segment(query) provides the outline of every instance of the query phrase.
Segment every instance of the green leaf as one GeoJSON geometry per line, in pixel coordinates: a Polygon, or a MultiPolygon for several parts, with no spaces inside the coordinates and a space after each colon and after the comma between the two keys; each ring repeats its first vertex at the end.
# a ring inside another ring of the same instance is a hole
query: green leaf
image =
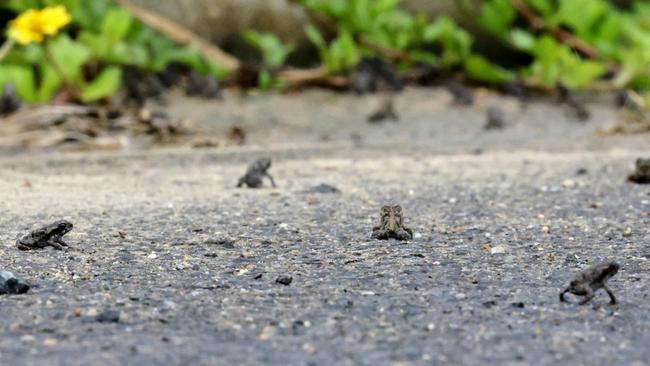
{"type": "Polygon", "coordinates": [[[504,37],[506,34],[508,29],[516,17],[516,12],[509,0],[492,0],[484,3],[481,7],[480,14],[478,20],[479,24],[487,30],[500,37],[504,37]]]}
{"type": "Polygon", "coordinates": [[[62,82],[60,78],[56,73],[52,66],[45,64],[43,64],[40,69],[41,71],[41,78],[40,85],[36,92],[36,98],[39,103],[45,103],[50,101],[61,86],[62,82]]]}
{"type": "Polygon", "coordinates": [[[499,84],[512,80],[516,77],[514,73],[491,63],[483,57],[476,55],[474,55],[469,57],[465,63],[465,69],[469,76],[474,79],[490,83],[499,84]]]}
{"type": "Polygon", "coordinates": [[[90,59],[91,53],[90,49],[81,43],[72,41],[67,35],[63,34],[49,41],[49,44],[45,47],[49,47],[53,59],[57,66],[67,79],[76,81],[77,82],[82,82],[82,66],[90,59]]]}
{"type": "Polygon", "coordinates": [[[396,8],[397,6],[401,1],[402,0],[376,0],[374,4],[374,12],[378,13],[382,13],[387,12],[396,8]]]}
{"type": "Polygon", "coordinates": [[[571,68],[567,68],[567,72],[563,74],[562,81],[565,85],[571,89],[581,89],[586,87],[586,86],[597,78],[604,74],[607,69],[602,63],[594,61],[584,61],[579,64],[574,65],[571,68]]]}
{"type": "Polygon", "coordinates": [[[107,67],[98,76],[97,78],[87,85],[82,92],[81,100],[86,103],[95,101],[112,96],[117,92],[120,86],[122,74],[120,67],[107,67]]]}
{"type": "Polygon", "coordinates": [[[126,11],[119,8],[112,8],[106,15],[101,26],[101,34],[105,36],[113,43],[123,40],[130,28],[132,23],[132,16],[126,11]]]}
{"type": "Polygon", "coordinates": [[[101,59],[105,57],[109,52],[112,43],[105,35],[101,34],[96,34],[89,31],[84,30],[79,33],[77,40],[85,45],[90,49],[95,56],[101,59]]]}
{"type": "Polygon", "coordinates": [[[275,68],[283,65],[287,57],[294,49],[293,44],[286,45],[281,42],[279,38],[272,34],[268,33],[261,33],[249,30],[243,33],[243,36],[246,42],[260,50],[264,64],[268,67],[275,68]]]}
{"type": "Polygon", "coordinates": [[[522,51],[531,51],[534,46],[535,40],[534,36],[528,32],[518,28],[514,28],[516,29],[511,30],[509,35],[510,37],[510,41],[514,47],[522,51]]]}
{"type": "Polygon", "coordinates": [[[38,100],[35,89],[34,76],[33,72],[29,66],[9,65],[0,65],[0,87],[6,83],[10,83],[14,85],[16,89],[16,92],[20,98],[28,102],[38,102],[38,100]]]}
{"type": "Polygon", "coordinates": [[[305,27],[305,33],[309,40],[313,43],[320,49],[326,48],[327,46],[325,39],[322,36],[316,27],[310,24],[305,27]]]}
{"type": "Polygon", "coordinates": [[[546,18],[552,15],[554,11],[553,6],[552,0],[526,0],[526,2],[530,5],[545,18],[546,18]]]}
{"type": "Polygon", "coordinates": [[[259,73],[258,78],[258,87],[262,90],[266,90],[270,89],[273,85],[273,79],[271,74],[266,70],[263,70],[259,73]]]}

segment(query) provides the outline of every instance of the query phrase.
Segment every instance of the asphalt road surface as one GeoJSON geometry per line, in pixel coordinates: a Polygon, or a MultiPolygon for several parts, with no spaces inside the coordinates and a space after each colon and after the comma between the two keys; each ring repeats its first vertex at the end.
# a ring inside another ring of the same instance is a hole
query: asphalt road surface
{"type": "Polygon", "coordinates": [[[168,107],[175,113],[191,114],[199,127],[214,132],[238,122],[250,132],[245,146],[201,150],[177,149],[138,152],[12,155],[0,158],[0,244],[0,270],[9,270],[33,285],[27,295],[0,295],[0,365],[187,365],[276,364],[309,365],[650,365],[650,186],[626,182],[637,156],[650,156],[650,135],[599,137],[594,132],[616,118],[616,112],[602,103],[593,103],[594,117],[584,124],[573,120],[564,107],[545,101],[523,107],[515,100],[490,97],[509,111],[505,130],[483,132],[485,102],[469,108],[451,106],[445,91],[409,90],[397,103],[400,122],[372,125],[363,121],[374,100],[317,93],[292,96],[254,96],[202,107],[197,101],[185,101],[168,107]],[[558,294],[581,268],[605,259],[618,261],[622,269],[609,283],[620,303],[612,307],[602,289],[590,304],[559,303],[558,294]],[[15,238],[60,218],[71,221],[75,228],[65,236],[69,250],[18,251],[15,238]],[[371,228],[379,222],[379,207],[389,203],[403,206],[406,225],[415,232],[410,242],[371,240],[371,228]],[[234,187],[248,163],[261,156],[273,157],[271,171],[279,188],[246,189],[234,187]],[[329,194],[313,189],[323,183],[340,190],[329,194]]]}

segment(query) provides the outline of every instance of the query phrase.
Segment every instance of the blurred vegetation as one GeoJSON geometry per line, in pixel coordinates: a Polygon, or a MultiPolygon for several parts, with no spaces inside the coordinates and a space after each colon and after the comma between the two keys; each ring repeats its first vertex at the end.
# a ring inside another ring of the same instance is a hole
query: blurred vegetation
{"type": "MultiPolygon", "coordinates": [[[[617,90],[631,88],[645,94],[650,93],[650,3],[641,0],[633,1],[624,9],[607,0],[484,0],[478,6],[467,0],[455,0],[465,15],[496,42],[515,54],[523,55],[521,64],[513,64],[476,53],[471,34],[446,15],[429,20],[424,14],[412,14],[400,8],[400,0],[295,0],[312,15],[328,21],[334,28],[324,32],[311,24],[304,31],[317,50],[322,65],[328,75],[349,75],[362,57],[376,57],[392,63],[401,71],[424,65],[482,83],[497,85],[516,80],[531,88],[549,90],[561,85],[572,90],[617,90]]],[[[72,23],[60,34],[45,41],[14,48],[0,64],[0,85],[13,82],[20,97],[29,102],[48,102],[61,88],[68,88],[81,102],[92,102],[112,96],[120,87],[123,67],[128,66],[150,73],[160,73],[171,63],[181,63],[200,73],[222,79],[226,76],[222,69],[205,61],[191,48],[181,47],[145,26],[109,0],[8,0],[3,7],[17,14],[27,9],[53,5],[64,5],[72,16],[72,23]]],[[[248,31],[243,34],[243,39],[260,53],[257,82],[261,89],[282,88],[285,84],[278,75],[295,46],[283,44],[275,35],[248,31]]]]}
{"type": "Polygon", "coordinates": [[[122,68],[128,66],[136,67],[144,72],[154,73],[161,72],[171,63],[184,64],[201,73],[220,77],[224,74],[217,66],[208,64],[193,50],[187,47],[180,47],[137,21],[127,12],[114,5],[111,0],[8,0],[3,7],[17,14],[29,9],[63,4],[72,17],[72,22],[64,32],[43,42],[14,47],[0,65],[0,84],[13,83],[18,94],[26,102],[43,103],[51,100],[57,91],[64,87],[77,99],[83,102],[91,102],[115,95],[122,82],[122,68]]]}

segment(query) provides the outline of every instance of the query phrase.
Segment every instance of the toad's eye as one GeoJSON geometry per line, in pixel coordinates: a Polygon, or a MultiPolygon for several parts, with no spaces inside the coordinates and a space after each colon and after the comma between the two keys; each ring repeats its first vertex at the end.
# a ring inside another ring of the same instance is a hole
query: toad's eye
{"type": "Polygon", "coordinates": [[[401,206],[394,206],[393,209],[394,212],[397,213],[401,213],[401,206]]]}

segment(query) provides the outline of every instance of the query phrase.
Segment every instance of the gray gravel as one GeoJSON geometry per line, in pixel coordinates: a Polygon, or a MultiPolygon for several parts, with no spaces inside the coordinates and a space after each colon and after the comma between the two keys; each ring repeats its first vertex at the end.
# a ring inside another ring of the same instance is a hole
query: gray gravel
{"type": "MultiPolygon", "coordinates": [[[[650,262],[650,187],[624,181],[637,156],[650,154],[643,137],[618,137],[593,146],[593,130],[579,125],[572,146],[562,132],[545,149],[526,146],[523,140],[497,150],[498,132],[473,136],[474,145],[454,146],[455,142],[469,139],[451,127],[447,144],[440,137],[422,138],[419,144],[394,143],[378,138],[359,148],[340,137],[328,144],[281,148],[282,137],[265,144],[253,130],[252,143],[243,148],[193,151],[179,150],[115,154],[102,153],[16,156],[0,158],[0,190],[4,192],[0,214],[0,270],[9,270],[33,285],[26,295],[0,296],[0,365],[215,365],[240,364],[353,365],[529,365],[647,365],[650,358],[650,262]],[[621,304],[611,307],[604,291],[589,306],[559,303],[558,294],[578,270],[603,259],[617,260],[623,268],[609,283],[621,304]],[[69,219],[76,227],[65,238],[71,249],[22,252],[14,247],[16,236],[58,219],[69,219]],[[384,203],[401,204],[415,239],[407,243],[370,240],[370,232],[384,203]],[[271,170],[280,188],[236,189],[236,181],[251,160],[268,153],[275,159],[271,170]],[[341,192],[330,194],[311,190],[321,184],[333,185],[341,192]],[[482,155],[470,154],[477,145],[488,146],[482,155]],[[290,284],[276,282],[281,276],[291,276],[290,284]]],[[[415,131],[402,123],[370,128],[366,137],[400,126],[402,135],[415,131]]],[[[450,113],[474,113],[477,132],[485,121],[480,109],[450,113]]],[[[528,142],[554,139],[523,133],[528,142]]],[[[318,136],[320,126],[299,136],[318,136]]]]}

